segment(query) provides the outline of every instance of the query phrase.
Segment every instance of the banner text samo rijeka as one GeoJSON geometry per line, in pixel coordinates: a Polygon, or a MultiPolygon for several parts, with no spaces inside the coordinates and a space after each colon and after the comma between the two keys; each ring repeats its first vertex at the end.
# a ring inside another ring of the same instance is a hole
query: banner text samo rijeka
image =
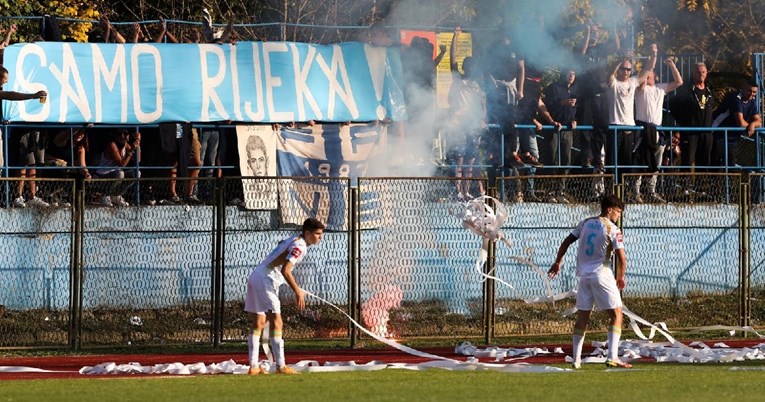
{"type": "Polygon", "coordinates": [[[245,122],[334,121],[368,121],[386,118],[401,119],[401,111],[389,105],[403,105],[403,99],[397,82],[401,64],[394,50],[355,43],[324,45],[284,42],[240,42],[236,45],[192,44],[93,44],[43,42],[12,45],[5,50],[5,65],[10,72],[10,80],[4,89],[25,92],[45,90],[49,93],[48,103],[24,102],[4,102],[3,119],[11,121],[66,123],[144,124],[171,121],[203,122],[232,120],[245,122]]]}

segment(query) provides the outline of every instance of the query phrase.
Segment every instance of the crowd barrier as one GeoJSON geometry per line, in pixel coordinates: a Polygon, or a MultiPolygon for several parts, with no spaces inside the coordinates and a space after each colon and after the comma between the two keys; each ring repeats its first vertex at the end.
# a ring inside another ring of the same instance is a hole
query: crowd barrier
{"type": "MultiPolygon", "coordinates": [[[[590,192],[596,186],[629,200],[621,222],[628,254],[628,286],[624,293],[625,305],[651,322],[664,321],[672,330],[710,325],[762,325],[765,287],[765,204],[752,192],[754,182],[765,180],[763,173],[728,173],[709,174],[661,173],[658,188],[669,198],[667,203],[630,203],[630,182],[642,174],[625,174],[623,185],[612,175],[550,175],[498,177],[494,184],[476,178],[509,209],[508,219],[501,229],[512,245],[492,244],[491,257],[484,266],[476,267],[482,239],[463,227],[454,178],[359,178],[357,185],[340,178],[204,178],[197,183],[204,195],[202,204],[155,204],[139,202],[150,189],[157,194],[171,185],[168,179],[93,180],[87,181],[34,179],[41,193],[58,193],[58,205],[45,208],[1,207],[0,258],[0,348],[87,348],[110,346],[182,344],[213,344],[245,341],[249,319],[242,310],[247,274],[281,239],[295,232],[305,216],[316,216],[329,224],[322,244],[311,248],[294,275],[303,288],[333,303],[375,333],[398,338],[430,337],[483,338],[488,342],[499,336],[570,333],[572,319],[559,314],[574,303],[571,298],[552,303],[530,301],[575,289],[574,252],[565,257],[563,274],[548,287],[539,273],[551,265],[559,243],[582,218],[598,214],[598,204],[590,192]],[[273,209],[247,209],[247,187],[254,180],[272,185],[277,202],[273,209]],[[103,207],[97,200],[118,186],[130,206],[103,207]],[[539,199],[520,202],[514,197],[517,186],[527,189],[531,180],[539,199]],[[557,192],[564,179],[567,203],[543,200],[543,195],[557,192]],[[479,269],[500,279],[484,281],[479,269]],[[684,192],[693,183],[696,193],[684,192]]],[[[345,339],[351,346],[364,337],[336,310],[310,297],[304,311],[295,310],[293,294],[285,287],[282,294],[286,323],[285,336],[292,339],[345,339]]],[[[19,179],[1,179],[0,199],[11,199],[19,179]]],[[[175,185],[182,189],[189,181],[178,178],[175,185]]]]}

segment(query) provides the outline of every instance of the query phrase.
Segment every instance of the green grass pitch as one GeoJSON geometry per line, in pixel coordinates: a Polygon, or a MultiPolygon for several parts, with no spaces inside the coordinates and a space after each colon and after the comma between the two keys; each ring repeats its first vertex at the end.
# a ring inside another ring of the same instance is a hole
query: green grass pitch
{"type": "Polygon", "coordinates": [[[392,369],[369,372],[313,373],[294,376],[273,375],[252,377],[244,375],[204,375],[177,377],[160,375],[148,377],[114,378],[107,375],[64,380],[20,380],[0,381],[0,400],[5,401],[237,401],[540,401],[740,401],[759,400],[765,393],[765,364],[761,362],[744,362],[731,364],[637,364],[633,370],[607,370],[600,364],[586,364],[582,370],[556,373],[502,373],[487,371],[449,371],[434,369],[419,371],[392,369]]]}

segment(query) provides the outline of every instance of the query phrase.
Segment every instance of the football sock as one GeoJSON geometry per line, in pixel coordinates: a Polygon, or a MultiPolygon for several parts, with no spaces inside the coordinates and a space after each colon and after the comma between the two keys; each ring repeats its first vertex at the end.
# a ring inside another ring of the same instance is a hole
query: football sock
{"type": "Polygon", "coordinates": [[[262,330],[260,329],[252,329],[252,330],[248,337],[248,347],[249,363],[252,368],[258,365],[259,356],[260,338],[262,330]]]}
{"type": "Polygon", "coordinates": [[[581,362],[581,357],[585,336],[585,331],[575,328],[573,332],[573,354],[574,362],[581,362]]]}
{"type": "Polygon", "coordinates": [[[619,340],[620,342],[621,328],[614,326],[609,326],[608,333],[608,359],[613,360],[617,360],[618,358],[619,340]]]}
{"type": "Polygon", "coordinates": [[[260,344],[264,353],[264,358],[269,361],[273,363],[273,355],[270,346],[270,332],[271,324],[267,321],[264,327],[260,340],[260,344]]]}
{"type": "Polygon", "coordinates": [[[284,343],[281,330],[272,330],[271,337],[271,345],[275,363],[276,363],[277,367],[282,367],[285,365],[284,348],[284,343]]]}

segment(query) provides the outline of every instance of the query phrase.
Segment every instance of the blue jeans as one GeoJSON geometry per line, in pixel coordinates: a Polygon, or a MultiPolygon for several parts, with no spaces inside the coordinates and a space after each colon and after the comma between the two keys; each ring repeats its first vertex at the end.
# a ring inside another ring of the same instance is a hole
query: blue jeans
{"type": "MultiPolygon", "coordinates": [[[[528,153],[539,160],[539,150],[536,133],[534,129],[517,129],[516,131],[519,142],[518,154],[521,155],[528,153]]],[[[517,168],[519,167],[510,166],[508,172],[509,176],[535,176],[536,172],[536,167],[528,165],[529,166],[517,168]]],[[[508,189],[512,193],[524,193],[521,180],[512,180],[508,189]]],[[[535,190],[533,178],[528,178],[525,194],[534,194],[535,190]]]]}
{"type": "MultiPolygon", "coordinates": [[[[539,150],[536,131],[533,129],[521,129],[519,132],[519,142],[520,144],[519,155],[523,155],[527,152],[539,161],[540,159],[539,150]]],[[[534,193],[535,190],[534,185],[534,179],[529,179],[528,182],[526,192],[527,194],[534,193]]],[[[527,176],[535,176],[536,170],[535,166],[529,166],[527,169],[527,176]]]]}
{"type": "MultiPolygon", "coordinates": [[[[203,166],[216,166],[216,161],[220,139],[220,132],[217,130],[203,129],[200,134],[199,140],[200,142],[200,159],[203,166]]],[[[205,168],[200,171],[200,177],[213,177],[213,168],[205,168]]]]}

